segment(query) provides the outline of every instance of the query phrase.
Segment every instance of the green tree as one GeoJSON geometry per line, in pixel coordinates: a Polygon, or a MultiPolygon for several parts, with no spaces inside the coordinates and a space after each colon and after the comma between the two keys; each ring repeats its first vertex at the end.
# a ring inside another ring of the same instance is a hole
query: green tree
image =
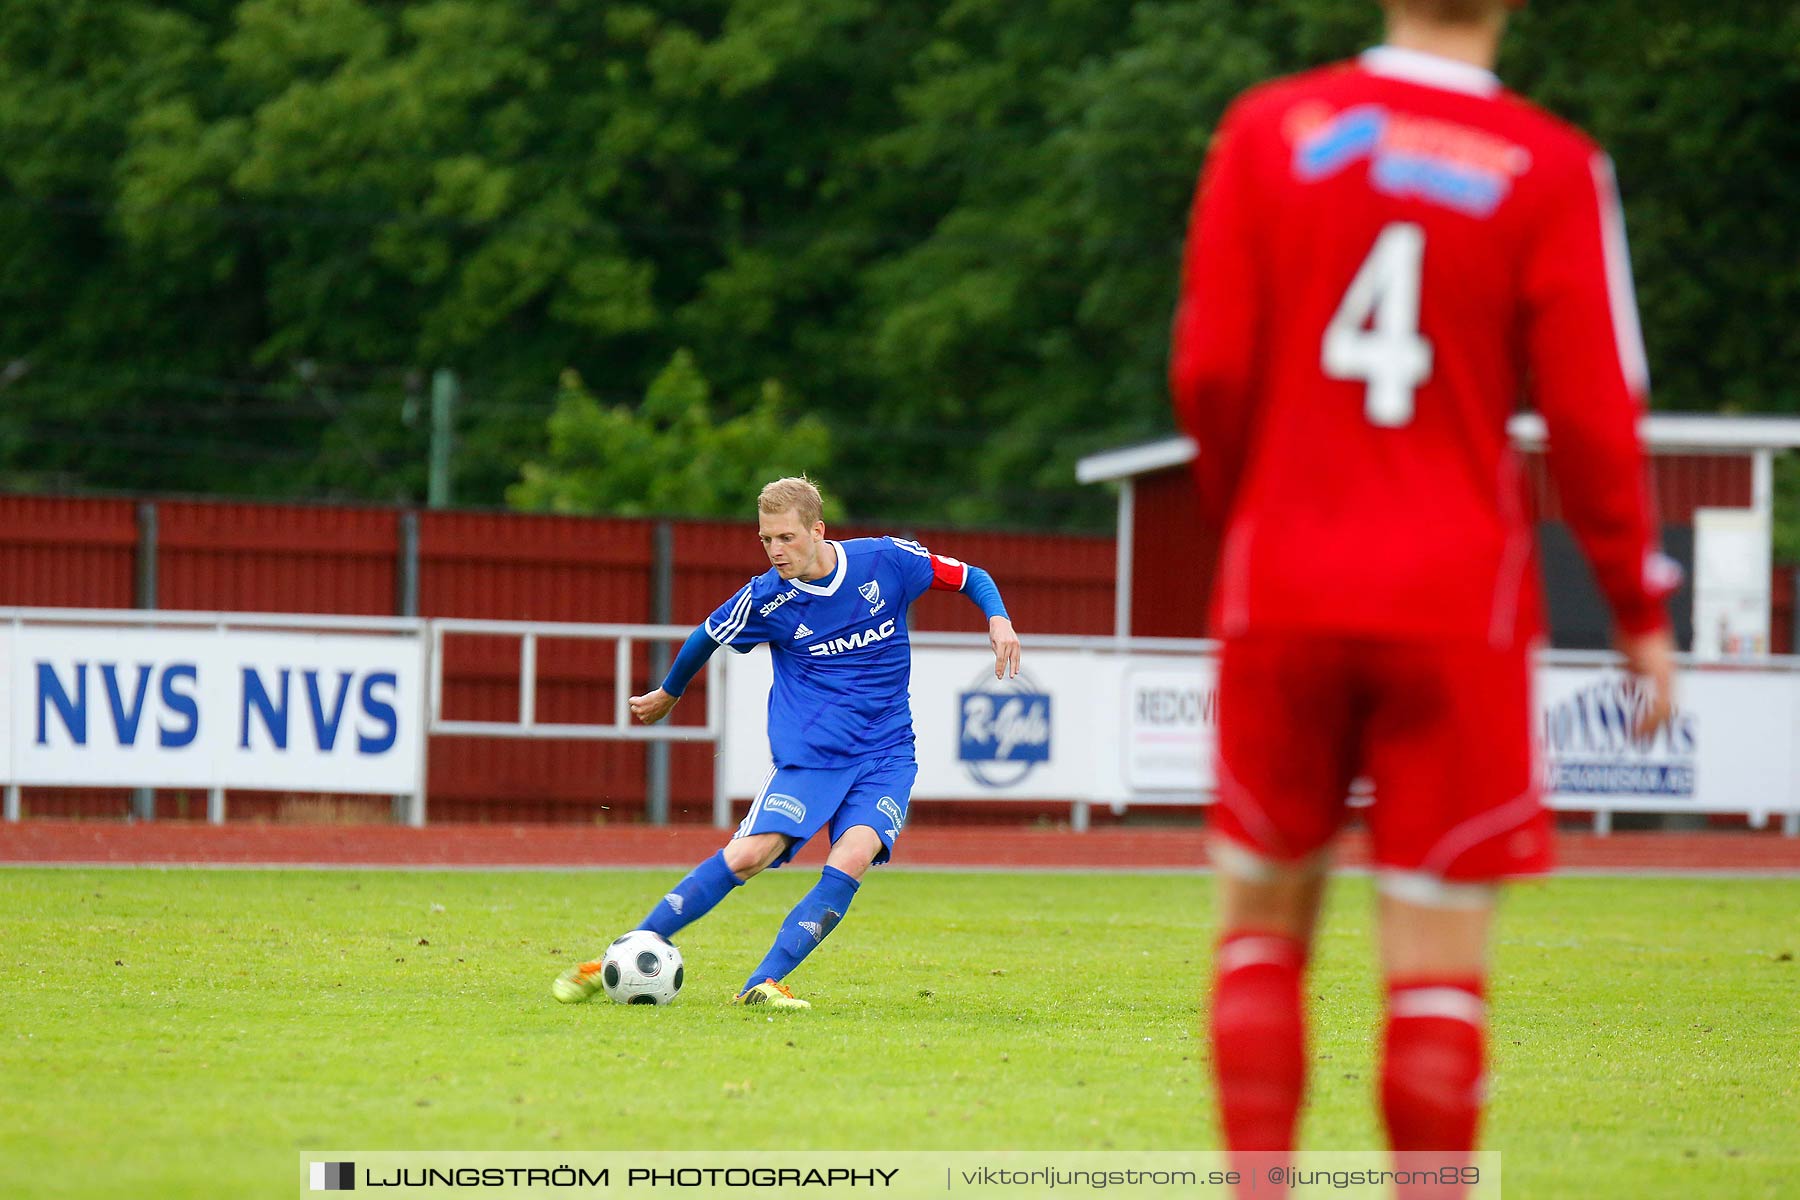
{"type": "Polygon", "coordinates": [[[1233,94],[1270,74],[1351,52],[1373,34],[1375,9],[1354,2],[1248,6],[1224,0],[1077,6],[1046,0],[1025,5],[954,5],[940,24],[941,41],[920,61],[919,79],[900,94],[910,121],[880,144],[899,169],[950,182],[945,208],[926,237],[875,264],[866,277],[875,373],[869,382],[909,435],[947,442],[934,447],[959,479],[942,507],[954,519],[1099,524],[1110,517],[1103,495],[1073,485],[1074,459],[1097,448],[1165,434],[1171,427],[1164,380],[1168,331],[1186,208],[1210,133],[1233,94]]]}
{"type": "MultiPolygon", "coordinates": [[[[462,378],[454,494],[466,503],[499,504],[527,461],[545,463],[565,370],[606,396],[642,396],[684,346],[707,365],[720,422],[756,411],[766,379],[781,379],[832,437],[834,490],[857,515],[1031,525],[1104,526],[1107,497],[1072,482],[1072,461],[1089,450],[1170,430],[1163,369],[1186,206],[1212,130],[1231,95],[1261,78],[1347,56],[1378,36],[1379,7],[1368,0],[1137,0],[621,0],[12,0],[0,16],[0,467],[16,485],[420,499],[427,451],[422,382],[440,365],[462,378]]],[[[1800,129],[1800,8],[1768,0],[1699,9],[1670,0],[1600,0],[1527,8],[1504,52],[1503,76],[1591,132],[1615,154],[1626,204],[1658,406],[1672,409],[1800,412],[1800,129]]]]}
{"type": "Polygon", "coordinates": [[[650,384],[641,406],[607,405],[594,397],[574,370],[565,371],[550,424],[546,460],[524,464],[521,480],[507,491],[508,501],[516,508],[533,511],[643,515],[738,516],[766,481],[786,475],[821,474],[829,467],[830,439],[822,424],[813,417],[795,416],[779,383],[765,380],[755,396],[736,416],[715,422],[711,388],[689,350],[679,350],[650,384]]]}

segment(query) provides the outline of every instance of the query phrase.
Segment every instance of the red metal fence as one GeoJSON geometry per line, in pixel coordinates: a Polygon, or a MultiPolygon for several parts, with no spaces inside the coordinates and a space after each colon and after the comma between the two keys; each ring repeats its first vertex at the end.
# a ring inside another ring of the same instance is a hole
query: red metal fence
{"type": "MultiPolygon", "coordinates": [[[[395,615],[404,612],[410,595],[414,615],[551,621],[696,623],[764,565],[751,521],[660,521],[225,502],[0,496],[0,605],[395,615]],[[658,612],[659,537],[668,551],[666,612],[658,612]]],[[[429,784],[431,815],[439,821],[632,821],[643,816],[648,750],[634,743],[443,738],[433,741],[429,784]]],[[[1000,582],[1021,633],[1108,635],[1112,632],[1115,548],[1109,537],[860,527],[833,528],[834,537],[896,532],[989,569],[1000,582]]],[[[1183,474],[1139,482],[1133,633],[1188,636],[1199,629],[1209,584],[1200,549],[1169,533],[1192,524],[1192,499],[1183,474]]],[[[611,646],[547,639],[540,645],[536,711],[547,720],[610,720],[617,683],[611,646]]],[[[445,713],[452,717],[502,719],[519,711],[517,639],[457,637],[445,645],[445,713]]],[[[1664,511],[1686,512],[1750,490],[1748,470],[1720,459],[1657,459],[1664,511]]],[[[232,792],[232,817],[288,820],[386,817],[384,802],[373,798],[325,798],[232,792]]],[[[679,743],[670,747],[670,816],[676,820],[707,820],[711,814],[711,746],[679,743]]],[[[129,794],[118,789],[25,790],[25,810],[37,816],[121,816],[129,794]]],[[[980,616],[961,598],[938,593],[921,598],[912,615],[918,630],[980,630],[980,616]]],[[[1774,650],[1792,653],[1796,580],[1791,565],[1776,570],[1771,611],[1774,650]]],[[[204,817],[205,795],[162,792],[155,799],[159,816],[204,817]]],[[[920,813],[923,821],[993,818],[995,806],[920,813]]],[[[640,691],[652,682],[648,649],[640,648],[627,687],[640,691]]],[[[703,714],[707,674],[703,673],[676,719],[703,714]]],[[[1005,807],[1011,816],[1062,816],[1066,806],[1005,807]]],[[[1554,496],[1538,497],[1553,516],[1554,496]]]]}
{"type": "MultiPolygon", "coordinates": [[[[659,521],[180,500],[144,501],[0,496],[0,605],[84,607],[403,615],[410,581],[415,616],[637,623],[656,620],[659,521]]],[[[434,821],[614,821],[640,818],[646,795],[647,747],[615,742],[434,738],[428,786],[434,821]]],[[[830,530],[836,538],[898,532],[992,571],[1024,633],[1103,634],[1111,632],[1114,552],[1110,537],[847,527],[830,530]]],[[[667,521],[667,621],[695,624],[765,566],[752,521],[667,521]]],[[[536,711],[545,721],[610,720],[617,683],[611,645],[548,638],[540,642],[536,711]]],[[[444,713],[461,719],[504,719],[519,712],[517,639],[463,636],[446,639],[444,713]]],[[[296,819],[386,815],[379,799],[300,797],[232,792],[228,808],[234,818],[296,819]]],[[[711,746],[699,744],[670,747],[671,819],[711,819],[711,746]]],[[[32,816],[120,816],[126,811],[126,791],[25,789],[24,808],[32,816]]],[[[979,614],[962,598],[939,594],[923,597],[912,612],[916,630],[983,629],[979,614]]],[[[203,817],[206,797],[161,791],[155,799],[159,816],[203,817]]],[[[641,691],[651,685],[649,650],[641,648],[626,686],[641,691]]],[[[704,713],[705,674],[677,712],[704,713]]]]}
{"type": "Polygon", "coordinates": [[[139,535],[135,505],[129,501],[0,496],[0,595],[8,605],[125,608],[134,607],[139,535]]]}

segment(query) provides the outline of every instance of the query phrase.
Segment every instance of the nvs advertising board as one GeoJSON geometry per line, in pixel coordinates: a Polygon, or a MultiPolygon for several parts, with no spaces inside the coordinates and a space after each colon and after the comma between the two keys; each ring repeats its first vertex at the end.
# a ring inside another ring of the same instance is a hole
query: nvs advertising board
{"type": "Polygon", "coordinates": [[[425,671],[423,639],[416,634],[388,635],[23,626],[0,635],[0,671],[10,682],[4,710],[0,710],[0,767],[9,782],[27,785],[226,787],[297,791],[413,794],[421,784],[425,671]]]}

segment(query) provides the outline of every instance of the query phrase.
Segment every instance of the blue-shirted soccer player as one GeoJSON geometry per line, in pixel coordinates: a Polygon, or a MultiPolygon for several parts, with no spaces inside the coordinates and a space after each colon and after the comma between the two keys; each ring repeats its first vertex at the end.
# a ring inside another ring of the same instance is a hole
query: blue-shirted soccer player
{"type": "MultiPolygon", "coordinates": [[[[917,769],[908,689],[911,663],[906,616],[912,602],[930,588],[964,592],[987,616],[997,678],[1018,674],[1021,647],[992,578],[984,571],[896,537],[827,541],[819,492],[806,478],[786,478],[767,484],[758,498],[760,537],[772,568],[743,587],[687,639],[660,687],[629,702],[634,715],[647,725],[663,719],[716,648],[727,645],[742,653],[767,642],[775,674],[767,712],[773,770],[730,841],[669,891],[638,926],[666,938],[705,915],[732,890],[766,868],[782,865],[819,830],[828,829],[832,847],[819,881],[787,916],[769,951],[733,1002],[784,1008],[810,1008],[782,982],[842,919],[869,866],[887,861],[904,822],[917,769]]],[[[575,966],[558,977],[553,993],[567,1003],[586,1001],[601,988],[599,960],[575,966]]]]}

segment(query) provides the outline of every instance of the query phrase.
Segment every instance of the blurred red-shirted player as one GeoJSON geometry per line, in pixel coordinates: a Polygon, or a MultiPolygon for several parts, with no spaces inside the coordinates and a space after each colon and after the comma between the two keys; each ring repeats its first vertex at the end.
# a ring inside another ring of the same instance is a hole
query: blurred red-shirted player
{"type": "Polygon", "coordinates": [[[1508,0],[1389,0],[1387,42],[1352,62],[1265,84],[1235,101],[1215,137],[1192,214],[1170,371],[1176,414],[1201,447],[1195,471],[1204,514],[1224,534],[1211,620],[1222,645],[1215,857],[1224,884],[1211,1025],[1223,1130],[1232,1151],[1291,1151],[1306,1069],[1300,985],[1333,839],[1353,777],[1372,779],[1381,956],[1389,990],[1380,1100],[1394,1150],[1470,1151],[1475,1143],[1482,1093],[1486,943],[1499,879],[1548,870],[1551,826],[1539,800],[1532,742],[1528,652],[1544,626],[1535,550],[1506,421],[1524,397],[1543,414],[1562,504],[1611,605],[1628,665],[1647,681],[1646,729],[1668,716],[1674,651],[1664,603],[1679,571],[1657,552],[1637,427],[1648,379],[1610,161],[1585,135],[1505,91],[1492,73],[1508,0]]]}

